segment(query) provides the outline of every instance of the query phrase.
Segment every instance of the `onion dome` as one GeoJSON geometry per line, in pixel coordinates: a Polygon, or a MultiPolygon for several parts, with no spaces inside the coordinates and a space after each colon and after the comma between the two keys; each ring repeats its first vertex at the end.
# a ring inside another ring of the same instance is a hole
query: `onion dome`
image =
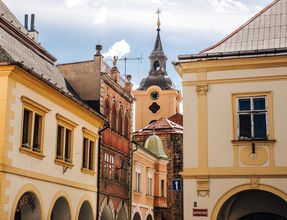
{"type": "Polygon", "coordinates": [[[164,151],[163,144],[163,143],[159,136],[152,134],[145,142],[145,148],[146,148],[153,153],[159,157],[168,158],[164,151]]]}

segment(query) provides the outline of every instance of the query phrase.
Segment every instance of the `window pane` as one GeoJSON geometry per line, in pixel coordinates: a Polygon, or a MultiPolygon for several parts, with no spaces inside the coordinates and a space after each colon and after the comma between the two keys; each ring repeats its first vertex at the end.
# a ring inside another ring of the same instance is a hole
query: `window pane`
{"type": "Polygon", "coordinates": [[[251,138],[251,115],[249,114],[240,114],[239,117],[239,138],[251,138]]]}
{"type": "Polygon", "coordinates": [[[89,139],[85,138],[83,140],[83,157],[82,166],[83,168],[87,168],[87,161],[88,153],[87,149],[88,145],[88,140],[89,139]]]}
{"type": "Polygon", "coordinates": [[[33,150],[39,152],[41,151],[41,133],[42,121],[42,117],[40,115],[36,114],[35,113],[34,126],[33,143],[33,150]]]}
{"type": "Polygon", "coordinates": [[[108,176],[108,163],[109,157],[107,153],[105,153],[104,156],[104,177],[107,178],[108,176]]]}
{"type": "Polygon", "coordinates": [[[262,98],[254,98],[253,100],[254,106],[254,110],[264,110],[266,109],[265,102],[265,98],[261,97],[262,98]]]}
{"type": "Polygon", "coordinates": [[[89,160],[89,168],[90,170],[94,170],[94,142],[92,141],[90,141],[90,145],[89,160]]]}
{"type": "Polygon", "coordinates": [[[161,180],[161,197],[164,197],[164,180],[161,180]]]}
{"type": "Polygon", "coordinates": [[[57,157],[58,159],[62,159],[63,157],[63,135],[64,129],[63,127],[58,125],[57,134],[57,157]]]}
{"type": "Polygon", "coordinates": [[[65,160],[69,162],[71,162],[71,155],[69,154],[71,154],[70,150],[71,152],[71,130],[67,129],[66,129],[65,144],[65,160]]]}
{"type": "Polygon", "coordinates": [[[22,146],[25,147],[29,148],[30,146],[30,136],[31,130],[28,129],[32,129],[31,128],[32,112],[26,109],[24,109],[23,123],[22,134],[22,146]]]}
{"type": "Polygon", "coordinates": [[[251,110],[250,105],[250,98],[246,99],[239,99],[239,111],[246,111],[251,110]]]}
{"type": "Polygon", "coordinates": [[[262,114],[254,114],[254,138],[260,138],[265,139],[267,137],[266,128],[266,114],[264,113],[260,113],[262,114]]]}

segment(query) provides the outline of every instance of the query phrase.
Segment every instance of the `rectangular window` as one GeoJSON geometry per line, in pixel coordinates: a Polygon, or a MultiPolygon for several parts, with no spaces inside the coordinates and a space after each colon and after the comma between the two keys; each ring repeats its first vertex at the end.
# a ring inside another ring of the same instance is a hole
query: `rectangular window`
{"type": "Polygon", "coordinates": [[[254,97],[238,97],[238,109],[237,113],[238,119],[238,138],[242,140],[257,139],[267,139],[268,137],[267,125],[268,119],[267,96],[256,96],[254,97]]]}
{"type": "Polygon", "coordinates": [[[161,187],[160,196],[163,197],[164,197],[165,193],[164,192],[165,188],[164,185],[165,181],[163,180],[161,180],[161,187]]]}
{"type": "Polygon", "coordinates": [[[141,173],[136,172],[135,177],[136,177],[135,180],[135,192],[139,192],[140,194],[141,190],[141,173]]]}
{"type": "Polygon", "coordinates": [[[148,195],[150,195],[150,196],[154,194],[152,193],[153,191],[153,179],[150,177],[148,177],[148,195]]]}
{"type": "Polygon", "coordinates": [[[106,152],[104,155],[104,178],[108,179],[106,178],[108,178],[108,174],[109,162],[109,156],[106,152]]]}
{"type": "Polygon", "coordinates": [[[109,170],[109,177],[110,179],[114,179],[114,156],[110,155],[109,170]]]}
{"type": "Polygon", "coordinates": [[[57,133],[56,154],[56,161],[55,161],[57,164],[65,166],[69,168],[72,168],[72,157],[73,153],[72,149],[73,145],[73,130],[77,125],[77,124],[73,122],[59,114],[56,114],[57,122],[58,122],[57,129],[57,133]]]}
{"type": "Polygon", "coordinates": [[[71,130],[60,125],[58,125],[57,138],[57,159],[65,161],[70,163],[72,162],[71,157],[71,136],[72,132],[71,130]]]}
{"type": "Polygon", "coordinates": [[[109,179],[114,179],[114,156],[107,153],[105,153],[104,156],[104,178],[109,179]]]}
{"type": "Polygon", "coordinates": [[[95,144],[98,136],[94,133],[86,128],[83,128],[83,146],[82,165],[82,172],[84,172],[93,175],[95,174],[95,151],[95,144]]]}
{"type": "Polygon", "coordinates": [[[89,170],[94,170],[94,142],[91,140],[87,138],[84,138],[83,143],[83,156],[82,167],[89,170]]]}
{"type": "Polygon", "coordinates": [[[39,159],[43,159],[43,145],[42,147],[43,139],[43,135],[44,117],[46,113],[50,111],[50,110],[43,106],[26,97],[22,96],[21,99],[23,103],[23,111],[22,128],[21,143],[20,152],[23,153],[33,156],[39,159]]]}

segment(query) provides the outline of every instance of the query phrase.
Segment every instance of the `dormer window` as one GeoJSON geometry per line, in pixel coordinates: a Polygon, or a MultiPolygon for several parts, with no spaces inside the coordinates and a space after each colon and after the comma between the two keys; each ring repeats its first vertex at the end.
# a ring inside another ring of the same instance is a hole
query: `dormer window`
{"type": "Polygon", "coordinates": [[[153,67],[155,71],[159,71],[160,69],[160,65],[159,61],[155,61],[153,67]]]}

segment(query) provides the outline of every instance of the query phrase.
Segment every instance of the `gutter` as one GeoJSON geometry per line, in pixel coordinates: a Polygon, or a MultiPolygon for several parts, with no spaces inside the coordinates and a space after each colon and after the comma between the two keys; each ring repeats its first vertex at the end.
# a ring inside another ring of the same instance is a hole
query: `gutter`
{"type": "Polygon", "coordinates": [[[101,145],[102,140],[101,136],[102,132],[109,128],[110,127],[109,122],[107,122],[102,129],[99,130],[98,135],[99,133],[98,148],[98,156],[97,160],[98,158],[97,169],[98,169],[97,176],[97,205],[96,203],[97,207],[97,212],[96,219],[99,220],[99,207],[100,191],[100,179],[101,171],[100,173],[101,156],[101,145]]]}
{"type": "Polygon", "coordinates": [[[207,60],[211,59],[228,58],[252,57],[256,57],[280,55],[287,55],[287,49],[286,47],[284,48],[265,49],[259,50],[249,50],[241,51],[223,52],[207,53],[191,54],[179,55],[178,57],[178,61],[174,61],[172,62],[175,66],[176,65],[182,62],[186,62],[194,60],[207,60]]]}

